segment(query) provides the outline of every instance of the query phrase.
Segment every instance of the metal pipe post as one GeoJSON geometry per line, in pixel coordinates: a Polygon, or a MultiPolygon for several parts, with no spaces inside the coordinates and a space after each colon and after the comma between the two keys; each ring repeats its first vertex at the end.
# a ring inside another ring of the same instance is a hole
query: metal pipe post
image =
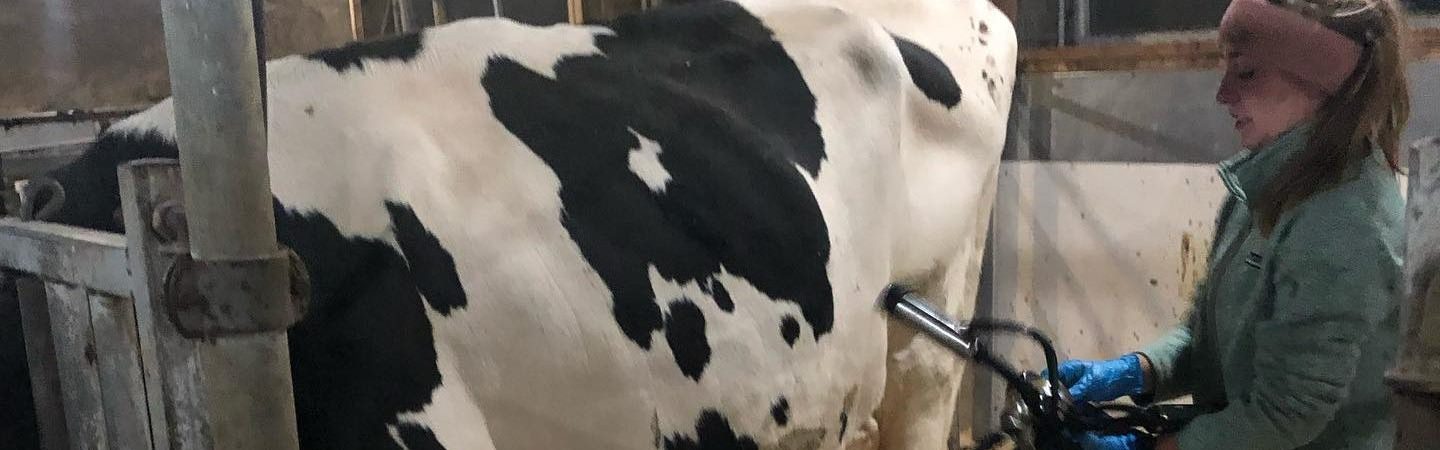
{"type": "MultiPolygon", "coordinates": [[[[165,305],[175,329],[163,339],[185,338],[198,347],[178,353],[192,355],[199,368],[199,419],[208,428],[209,439],[171,441],[181,446],[198,444],[205,449],[293,449],[298,447],[285,331],[302,313],[303,301],[297,304],[291,294],[292,257],[277,245],[266,150],[267,135],[252,0],[162,0],[162,12],[179,150],[183,201],[152,205],[165,216],[184,216],[183,224],[164,224],[188,246],[188,254],[180,254],[164,279],[165,305]]],[[[130,217],[135,211],[127,211],[127,232],[133,224],[141,234],[151,225],[145,217],[130,217]]],[[[192,420],[188,417],[169,417],[173,421],[192,420]]]]}
{"type": "Polygon", "coordinates": [[[1396,413],[1398,432],[1395,449],[1410,449],[1432,448],[1440,439],[1440,391],[1440,197],[1436,193],[1440,183],[1440,138],[1432,138],[1412,146],[1409,159],[1410,168],[1407,223],[1406,277],[1408,282],[1407,301],[1402,310],[1405,318],[1397,363],[1387,375],[1387,380],[1397,394],[1396,413]]]}
{"type": "Polygon", "coordinates": [[[163,0],[162,9],[178,140],[190,235],[191,252],[196,260],[252,260],[278,253],[269,183],[266,149],[266,126],[263,116],[251,0],[163,0]]]}

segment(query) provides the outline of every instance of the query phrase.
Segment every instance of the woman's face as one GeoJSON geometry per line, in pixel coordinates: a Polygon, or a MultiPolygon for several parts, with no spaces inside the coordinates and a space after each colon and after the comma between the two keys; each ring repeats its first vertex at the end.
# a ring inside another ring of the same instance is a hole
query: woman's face
{"type": "Polygon", "coordinates": [[[1224,75],[1216,96],[1217,101],[1227,107],[1244,148],[1257,149],[1268,144],[1281,134],[1301,122],[1313,116],[1323,103],[1324,95],[1283,72],[1274,69],[1259,67],[1243,55],[1226,47],[1226,57],[1223,65],[1224,75]]]}

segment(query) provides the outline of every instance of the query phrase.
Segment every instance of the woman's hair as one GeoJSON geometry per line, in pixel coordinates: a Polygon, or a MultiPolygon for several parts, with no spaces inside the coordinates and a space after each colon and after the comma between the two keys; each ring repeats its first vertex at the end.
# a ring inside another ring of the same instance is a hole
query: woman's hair
{"type": "Polygon", "coordinates": [[[1347,169],[1369,157],[1376,148],[1382,151],[1391,171],[1400,172],[1400,136],[1409,118],[1409,93],[1406,79],[1405,42],[1407,34],[1405,11],[1393,0],[1269,0],[1274,4],[1296,9],[1319,20],[1322,24],[1360,43],[1363,49],[1357,68],[1338,91],[1323,102],[1315,118],[1313,130],[1305,150],[1291,160],[1253,204],[1262,233],[1269,235],[1283,213],[1315,194],[1341,182],[1347,169]]]}

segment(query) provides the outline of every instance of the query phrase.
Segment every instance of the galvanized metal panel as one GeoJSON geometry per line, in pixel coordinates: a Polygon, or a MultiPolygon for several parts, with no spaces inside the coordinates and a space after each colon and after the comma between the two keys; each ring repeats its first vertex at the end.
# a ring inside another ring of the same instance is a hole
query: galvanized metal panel
{"type": "Polygon", "coordinates": [[[90,299],[91,321],[94,332],[100,385],[107,424],[107,437],[111,447],[119,449],[142,449],[150,447],[149,413],[147,409],[133,304],[130,299],[98,295],[91,295],[90,299]]]}
{"type": "Polygon", "coordinates": [[[127,262],[125,242],[121,235],[43,222],[22,222],[14,219],[0,218],[0,266],[36,275],[47,280],[82,286],[114,296],[128,297],[130,293],[130,277],[126,268],[127,262]]]}
{"type": "MultiPolygon", "coordinates": [[[[993,239],[993,314],[1033,324],[1051,334],[1063,358],[1110,358],[1148,343],[1179,322],[1196,282],[1203,276],[1215,213],[1226,192],[1210,165],[1015,162],[1003,164],[999,175],[993,239]]],[[[1043,368],[1040,353],[1027,345],[1016,348],[1001,342],[1023,367],[1043,368]]]]}
{"type": "Polygon", "coordinates": [[[1404,323],[1398,360],[1386,378],[1397,391],[1397,449],[1428,448],[1440,440],[1440,402],[1440,195],[1436,195],[1440,188],[1440,137],[1418,143],[1410,149],[1410,170],[1416,181],[1408,187],[1410,202],[1408,202],[1406,259],[1407,301],[1403,307],[1404,323]]]}
{"type": "Polygon", "coordinates": [[[46,283],[45,290],[47,295],[54,341],[54,346],[71,449],[109,449],[110,445],[106,431],[105,418],[99,378],[96,343],[91,323],[90,305],[84,288],[54,283],[46,283]]]}
{"type": "Polygon", "coordinates": [[[43,282],[33,277],[23,276],[15,279],[17,299],[19,303],[27,359],[32,389],[33,406],[37,416],[36,425],[41,446],[46,449],[70,449],[64,405],[61,395],[61,385],[48,304],[43,282]]]}

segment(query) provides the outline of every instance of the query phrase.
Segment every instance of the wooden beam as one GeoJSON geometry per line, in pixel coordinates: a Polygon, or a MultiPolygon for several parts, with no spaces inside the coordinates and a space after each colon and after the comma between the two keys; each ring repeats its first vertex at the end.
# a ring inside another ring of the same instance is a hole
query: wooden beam
{"type": "MultiPolygon", "coordinates": [[[[1127,43],[1022,49],[1017,67],[1021,73],[1052,73],[1090,71],[1178,70],[1202,70],[1218,68],[1222,58],[1217,43],[1212,39],[1191,40],[1157,43],[1127,43]]],[[[1440,28],[1422,28],[1413,30],[1410,51],[1413,60],[1440,59],[1440,28]]]]}

